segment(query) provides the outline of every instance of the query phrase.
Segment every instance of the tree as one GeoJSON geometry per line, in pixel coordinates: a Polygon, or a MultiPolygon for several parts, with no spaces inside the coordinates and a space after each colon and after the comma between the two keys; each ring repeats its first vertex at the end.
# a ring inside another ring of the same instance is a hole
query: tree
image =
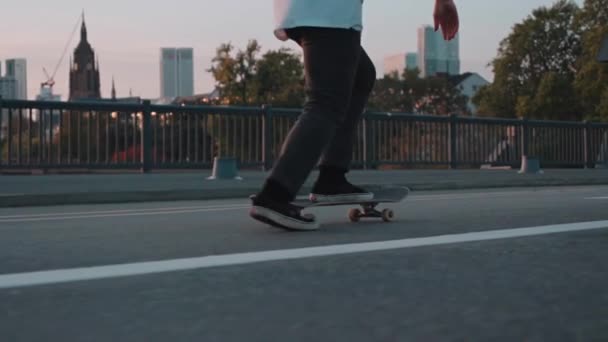
{"type": "Polygon", "coordinates": [[[236,71],[236,65],[237,63],[235,59],[232,55],[234,48],[231,43],[221,44],[216,50],[216,55],[212,60],[212,66],[207,71],[211,72],[216,81],[216,85],[223,97],[227,98],[229,103],[236,92],[236,84],[237,80],[236,71]]]}
{"type": "Polygon", "coordinates": [[[410,89],[418,89],[413,92],[415,100],[414,107],[415,112],[423,114],[440,115],[446,115],[455,114],[464,115],[468,114],[466,104],[467,100],[455,86],[451,83],[447,77],[443,76],[435,76],[424,79],[413,80],[409,81],[409,85],[410,89]],[[421,89],[415,82],[423,81],[421,89]]]}
{"type": "Polygon", "coordinates": [[[583,7],[577,18],[577,23],[581,31],[585,32],[595,29],[593,28],[605,27],[608,23],[608,0],[585,0],[583,7]]]}
{"type": "Polygon", "coordinates": [[[400,79],[396,72],[386,75],[381,79],[376,82],[374,89],[371,95],[368,107],[370,110],[381,111],[387,111],[435,115],[464,114],[467,112],[466,103],[466,99],[456,87],[450,82],[448,77],[443,75],[424,78],[420,78],[418,69],[412,70],[405,70],[400,79]]]}
{"type": "MultiPolygon", "coordinates": [[[[551,80],[574,79],[575,67],[582,48],[581,38],[576,26],[576,19],[580,9],[573,1],[565,0],[560,0],[550,7],[541,7],[535,10],[521,23],[515,25],[511,34],[500,43],[497,56],[491,63],[494,69],[495,83],[483,88],[474,99],[474,103],[478,106],[481,113],[487,116],[514,117],[517,112],[518,116],[528,117],[533,114],[523,110],[530,108],[532,99],[535,98],[545,74],[552,73],[560,76],[551,80]]],[[[557,93],[543,93],[547,96],[558,96],[562,88],[552,86],[543,88],[557,91],[557,93]]],[[[552,118],[552,113],[543,113],[543,117],[552,118]]],[[[573,102],[577,100],[570,97],[573,102]]]]}
{"type": "Polygon", "coordinates": [[[250,40],[245,50],[238,51],[234,57],[232,54],[234,47],[231,43],[222,44],[216,51],[216,55],[212,60],[212,66],[208,71],[212,73],[215,79],[222,96],[226,103],[248,105],[255,91],[253,79],[255,74],[256,62],[256,56],[259,52],[261,48],[256,40],[250,40]]]}
{"type": "Polygon", "coordinates": [[[604,121],[608,121],[608,87],[606,87],[601,97],[597,112],[598,116],[604,121]]]}
{"type": "Polygon", "coordinates": [[[473,97],[472,101],[478,108],[478,116],[485,117],[492,117],[513,118],[517,118],[517,112],[521,102],[530,97],[526,96],[518,97],[518,91],[514,83],[499,79],[495,79],[494,83],[481,87],[473,97]]]}
{"type": "Polygon", "coordinates": [[[577,24],[582,35],[583,45],[583,49],[577,64],[577,74],[574,83],[574,87],[580,100],[587,119],[608,121],[608,113],[601,108],[602,94],[608,93],[608,65],[601,64],[597,62],[597,57],[601,43],[604,37],[608,36],[608,0],[586,0],[584,6],[577,19],[577,24]]]}
{"type": "Polygon", "coordinates": [[[301,107],[304,100],[304,67],[299,55],[287,48],[282,48],[278,50],[266,52],[257,63],[257,72],[255,78],[257,86],[257,103],[285,107],[301,107]]]}
{"type": "Polygon", "coordinates": [[[411,112],[413,111],[413,103],[411,95],[404,82],[400,80],[396,72],[395,73],[386,75],[382,78],[376,81],[368,102],[368,108],[373,111],[411,112]]]}
{"type": "Polygon", "coordinates": [[[304,69],[300,55],[287,48],[267,51],[261,58],[257,57],[262,48],[256,40],[250,40],[246,48],[234,53],[235,48],[229,43],[220,45],[217,50],[216,55],[212,61],[212,66],[209,70],[212,74],[221,93],[223,103],[245,105],[260,105],[264,104],[289,107],[301,107],[304,97],[304,69]]]}
{"type": "Polygon", "coordinates": [[[517,114],[521,117],[527,117],[532,119],[549,120],[578,120],[582,119],[582,113],[578,105],[573,87],[573,82],[570,76],[553,72],[549,72],[544,74],[534,96],[519,96],[517,106],[517,114]]]}
{"type": "Polygon", "coordinates": [[[256,56],[260,51],[261,47],[256,40],[250,40],[245,50],[237,52],[236,61],[236,76],[238,93],[240,96],[240,102],[245,105],[249,104],[255,92],[255,84],[254,79],[256,72],[257,61],[256,56]]]}

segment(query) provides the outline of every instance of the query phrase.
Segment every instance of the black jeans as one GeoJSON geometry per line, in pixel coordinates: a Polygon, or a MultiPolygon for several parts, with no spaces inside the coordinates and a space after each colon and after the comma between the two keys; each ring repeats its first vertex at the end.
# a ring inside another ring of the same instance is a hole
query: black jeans
{"type": "Polygon", "coordinates": [[[359,120],[364,110],[376,79],[376,70],[368,55],[361,46],[361,33],[357,30],[302,27],[288,30],[288,36],[302,47],[304,56],[306,100],[302,113],[288,135],[268,179],[285,188],[293,199],[316,165],[340,169],[345,172],[349,169],[353,152],[354,139],[359,120]]]}

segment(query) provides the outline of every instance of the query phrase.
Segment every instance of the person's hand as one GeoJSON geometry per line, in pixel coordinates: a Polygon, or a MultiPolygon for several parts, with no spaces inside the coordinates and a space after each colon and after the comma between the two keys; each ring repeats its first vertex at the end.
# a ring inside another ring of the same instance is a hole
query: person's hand
{"type": "Polygon", "coordinates": [[[459,19],[458,12],[456,6],[452,0],[436,0],[434,15],[435,31],[441,28],[444,38],[447,42],[455,37],[459,30],[459,19]]]}

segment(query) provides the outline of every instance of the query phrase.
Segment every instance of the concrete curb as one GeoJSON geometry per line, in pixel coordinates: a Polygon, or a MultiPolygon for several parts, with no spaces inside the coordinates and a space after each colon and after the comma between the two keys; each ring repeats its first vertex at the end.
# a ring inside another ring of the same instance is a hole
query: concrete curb
{"type": "MultiPolygon", "coordinates": [[[[65,193],[10,195],[0,196],[0,208],[71,205],[92,204],[108,204],[144,202],[179,201],[212,200],[221,199],[245,199],[259,190],[259,186],[215,189],[185,190],[144,191],[98,192],[65,193]]],[[[463,190],[472,189],[488,189],[526,187],[575,186],[608,185],[606,179],[578,179],[523,178],[516,180],[511,180],[507,182],[475,181],[440,181],[431,183],[415,182],[408,184],[394,183],[394,185],[407,186],[413,191],[463,190]]],[[[306,195],[310,190],[310,186],[304,186],[300,195],[306,195]]],[[[362,184],[366,188],[372,190],[379,187],[378,185],[362,184]]]]}

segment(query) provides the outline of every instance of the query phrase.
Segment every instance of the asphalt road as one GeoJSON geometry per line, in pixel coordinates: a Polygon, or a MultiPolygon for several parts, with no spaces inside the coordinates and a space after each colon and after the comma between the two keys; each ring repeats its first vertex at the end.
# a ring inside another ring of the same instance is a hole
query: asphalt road
{"type": "Polygon", "coordinates": [[[5,341],[607,341],[608,337],[608,186],[586,187],[415,193],[405,202],[387,206],[396,210],[397,220],[390,224],[371,219],[352,225],[346,218],[347,207],[312,208],[324,225],[321,231],[309,233],[289,233],[252,221],[247,215],[247,200],[0,209],[0,340],[5,341]]]}

